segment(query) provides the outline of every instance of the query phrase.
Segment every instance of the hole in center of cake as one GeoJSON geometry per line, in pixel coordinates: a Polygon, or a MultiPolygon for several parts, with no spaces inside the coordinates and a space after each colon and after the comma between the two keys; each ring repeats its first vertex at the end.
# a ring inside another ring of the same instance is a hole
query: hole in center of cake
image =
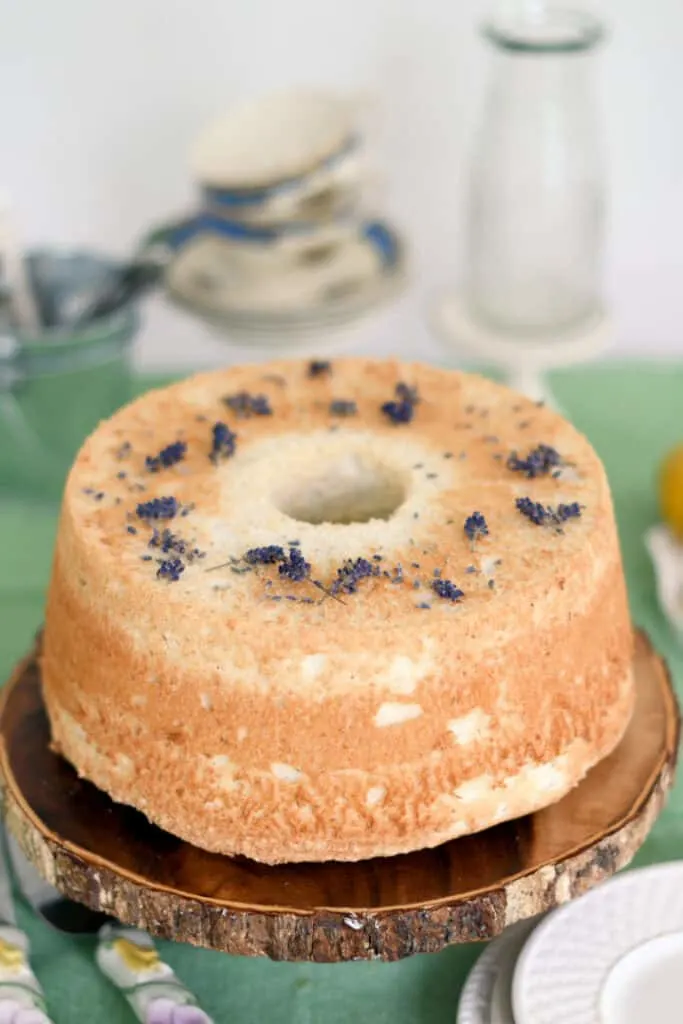
{"type": "Polygon", "coordinates": [[[392,467],[365,460],[356,454],[315,468],[310,467],[280,490],[276,503],[280,511],[295,520],[311,524],[333,523],[340,524],[364,523],[373,520],[388,520],[404,502],[406,495],[406,480],[404,474],[392,467]]]}

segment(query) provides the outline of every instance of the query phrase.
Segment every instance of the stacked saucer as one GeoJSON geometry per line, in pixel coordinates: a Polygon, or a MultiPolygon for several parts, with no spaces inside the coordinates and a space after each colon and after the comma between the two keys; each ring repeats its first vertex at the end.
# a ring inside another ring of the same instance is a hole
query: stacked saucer
{"type": "Polygon", "coordinates": [[[205,130],[195,145],[192,161],[194,177],[199,184],[200,209],[191,217],[164,230],[163,239],[173,252],[166,274],[167,291],[174,301],[225,332],[260,337],[261,342],[277,344],[291,336],[352,323],[397,293],[405,281],[404,250],[396,231],[386,221],[365,213],[365,199],[370,176],[352,103],[326,93],[295,91],[276,94],[241,106],[205,130]]]}
{"type": "Polygon", "coordinates": [[[458,1006],[457,1024],[648,1024],[673,1024],[680,1021],[683,992],[683,861],[675,861],[624,873],[569,904],[539,918],[513,925],[489,945],[471,971],[458,1006]]]}

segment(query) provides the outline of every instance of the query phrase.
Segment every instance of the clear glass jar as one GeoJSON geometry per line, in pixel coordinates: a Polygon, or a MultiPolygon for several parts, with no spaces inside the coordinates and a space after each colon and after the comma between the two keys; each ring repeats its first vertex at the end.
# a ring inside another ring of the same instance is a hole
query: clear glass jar
{"type": "Polygon", "coordinates": [[[472,314],[498,332],[514,334],[545,334],[569,329],[595,314],[600,304],[605,195],[599,131],[594,94],[593,70],[595,49],[603,35],[602,25],[589,14],[532,4],[516,18],[499,18],[485,25],[484,36],[495,48],[495,59],[476,145],[467,215],[467,249],[465,259],[465,294],[472,314]]]}

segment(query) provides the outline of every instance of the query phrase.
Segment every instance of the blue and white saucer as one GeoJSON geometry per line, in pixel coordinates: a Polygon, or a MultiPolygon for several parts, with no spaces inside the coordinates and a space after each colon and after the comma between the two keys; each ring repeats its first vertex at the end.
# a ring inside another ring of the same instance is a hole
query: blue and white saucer
{"type": "Polygon", "coordinates": [[[342,231],[322,230],[315,235],[274,247],[249,246],[208,233],[185,245],[172,261],[166,275],[167,292],[172,301],[224,331],[238,331],[244,334],[272,334],[275,342],[278,336],[350,323],[401,292],[406,280],[406,264],[404,247],[398,233],[384,220],[369,220],[342,231]]]}

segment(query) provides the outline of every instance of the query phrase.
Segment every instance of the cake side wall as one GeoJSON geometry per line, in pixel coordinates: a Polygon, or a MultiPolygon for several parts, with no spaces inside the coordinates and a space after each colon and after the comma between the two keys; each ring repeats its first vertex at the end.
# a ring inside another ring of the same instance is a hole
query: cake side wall
{"type": "Polygon", "coordinates": [[[620,565],[613,563],[585,614],[532,633],[522,645],[517,638],[486,670],[458,672],[443,639],[442,674],[424,678],[411,696],[379,703],[389,710],[378,725],[378,695],[330,698],[317,704],[291,698],[274,707],[271,695],[235,689],[212,693],[210,709],[202,699],[207,681],[201,677],[152,673],[160,659],[142,661],[92,613],[81,608],[59,570],[59,558],[51,592],[43,667],[46,701],[57,745],[78,770],[119,801],[135,805],[160,825],[202,847],[267,860],[363,857],[368,849],[396,852],[427,846],[556,801],[620,740],[632,707],[631,636],[620,565]],[[390,716],[391,709],[421,708],[415,717],[390,716]],[[355,763],[354,769],[332,767],[345,757],[355,763]]]}

